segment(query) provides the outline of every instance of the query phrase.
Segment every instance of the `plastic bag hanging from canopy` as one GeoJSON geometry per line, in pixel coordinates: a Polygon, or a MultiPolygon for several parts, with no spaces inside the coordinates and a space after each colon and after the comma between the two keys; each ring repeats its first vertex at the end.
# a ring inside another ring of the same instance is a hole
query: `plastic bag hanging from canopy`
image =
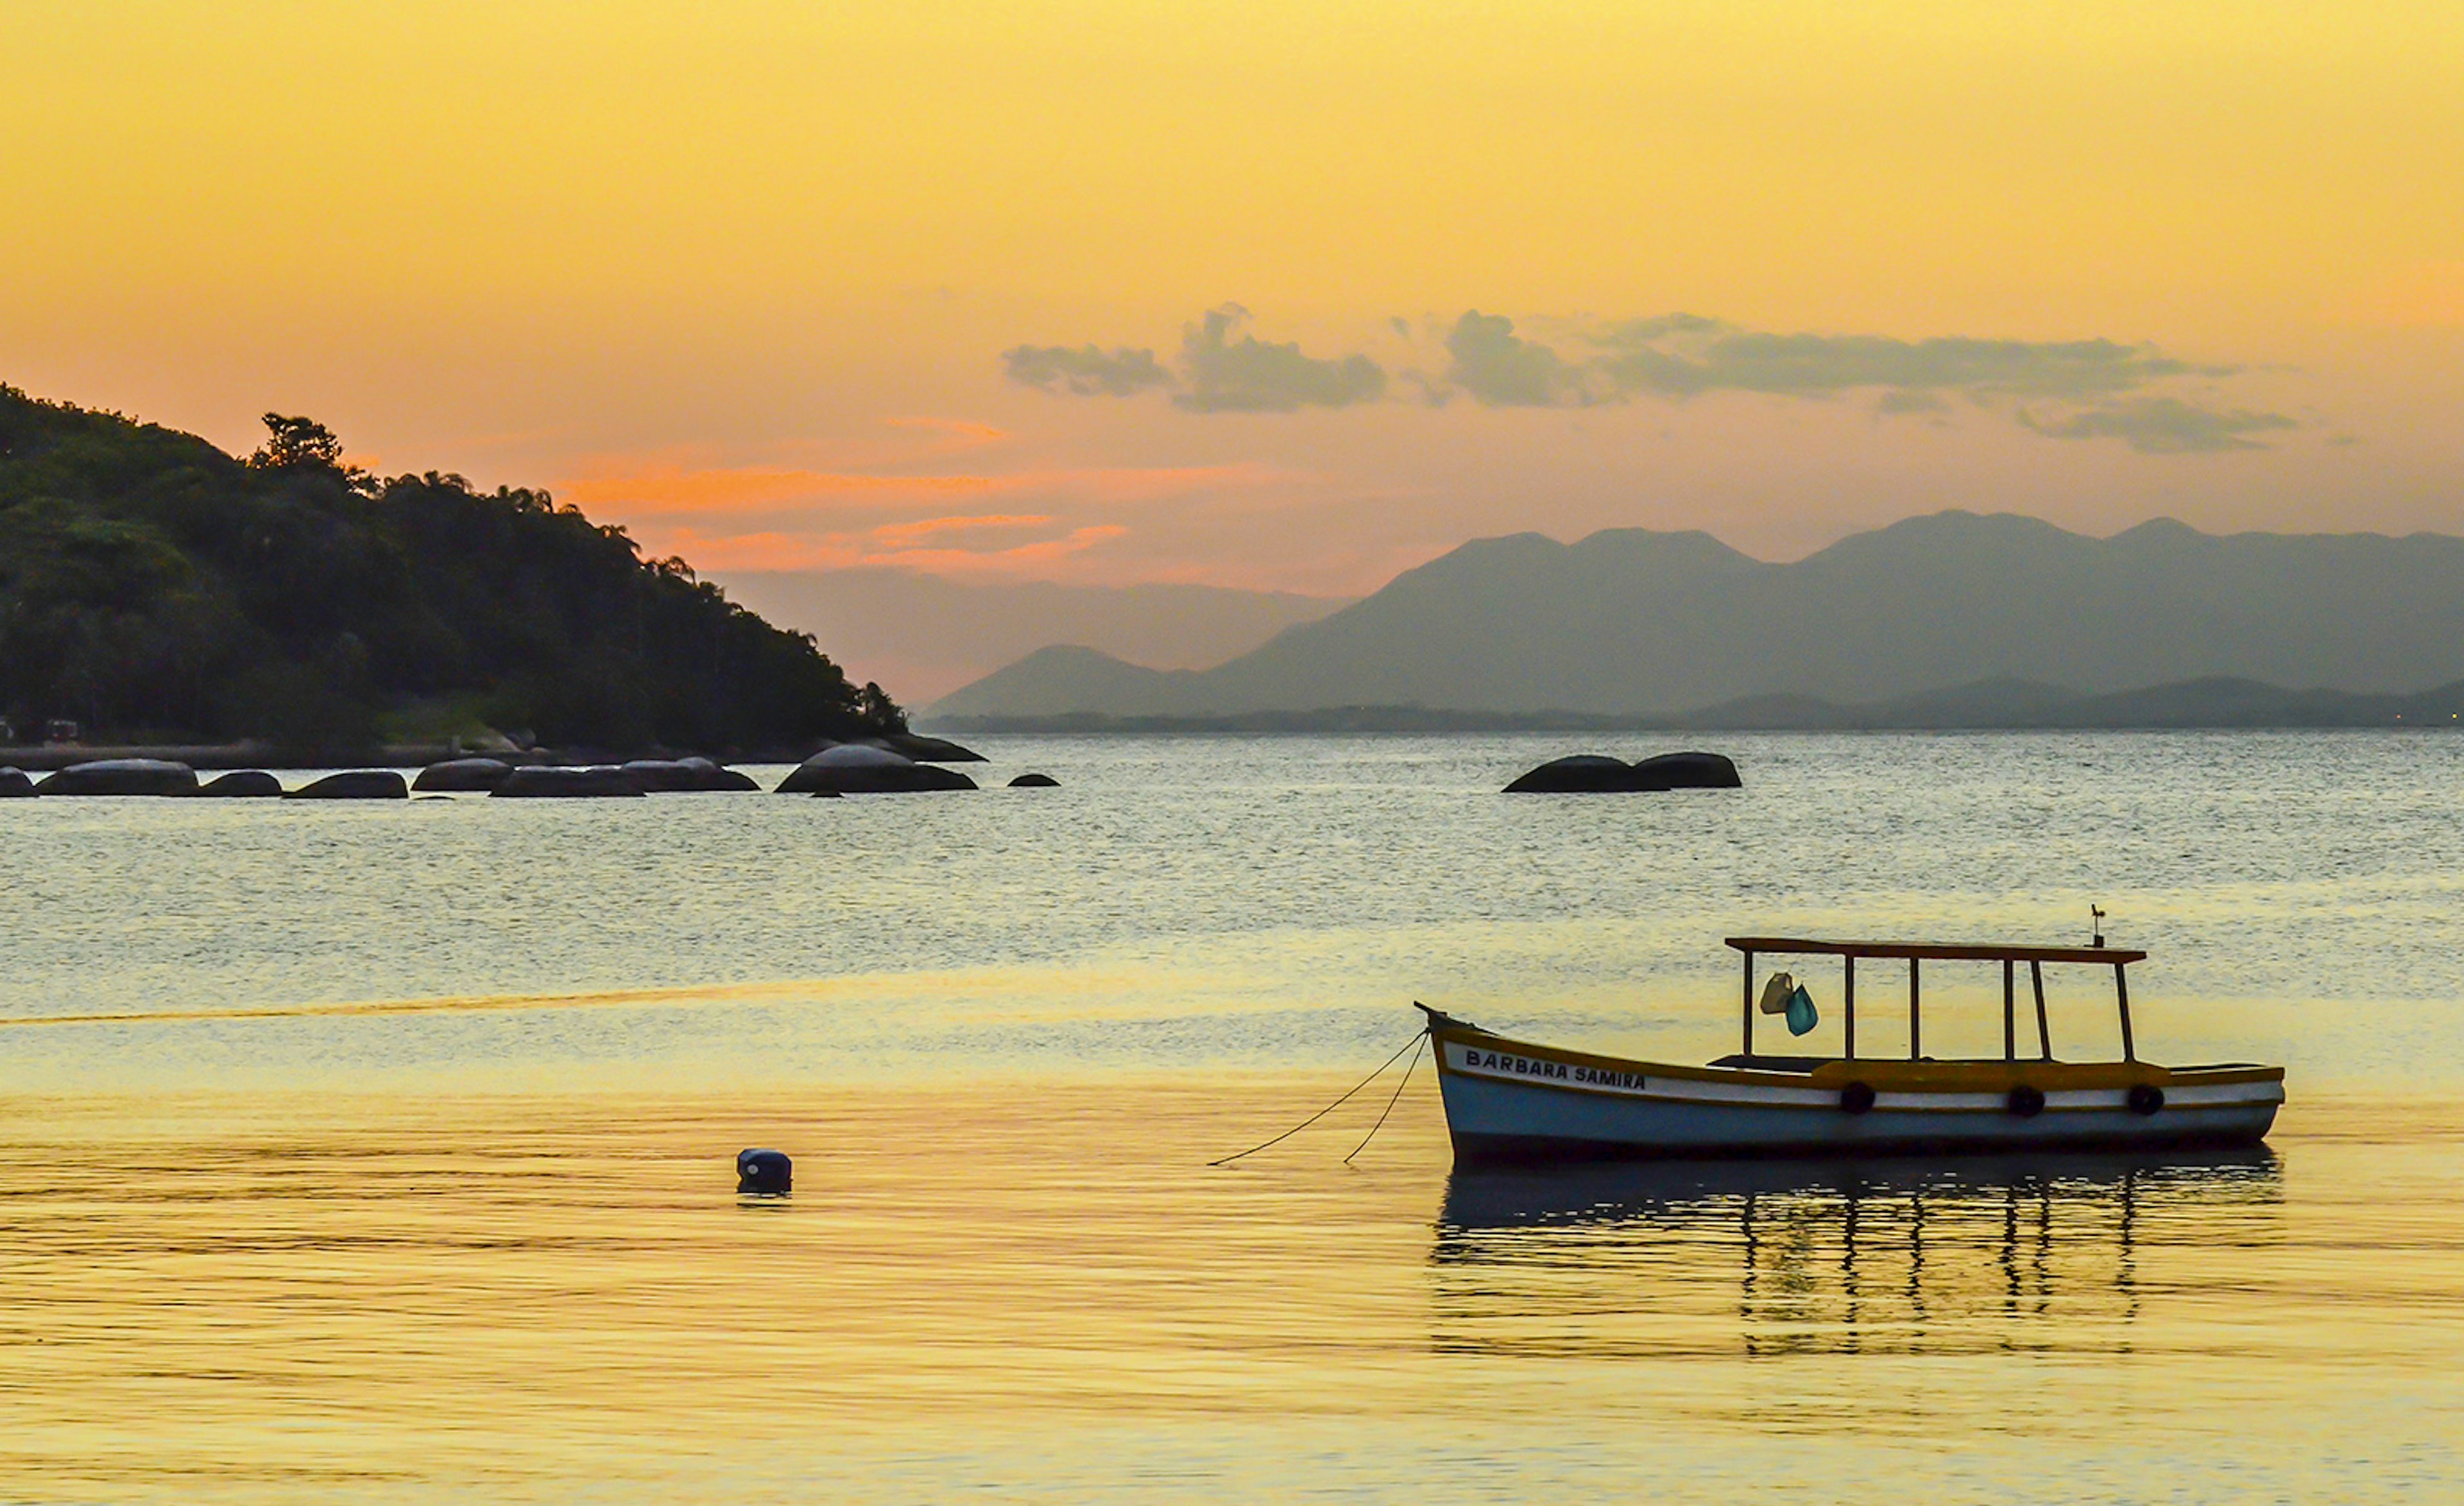
{"type": "Polygon", "coordinates": [[[1762,1014],[1774,1015],[1785,1013],[1789,1008],[1793,991],[1797,987],[1792,974],[1786,971],[1778,971],[1769,979],[1760,996],[1759,1010],[1762,1014]]]}
{"type": "Polygon", "coordinates": [[[1818,1023],[1818,1014],[1808,991],[1801,985],[1794,986],[1785,1006],[1786,1023],[1792,1036],[1801,1036],[1813,1030],[1818,1023]]]}

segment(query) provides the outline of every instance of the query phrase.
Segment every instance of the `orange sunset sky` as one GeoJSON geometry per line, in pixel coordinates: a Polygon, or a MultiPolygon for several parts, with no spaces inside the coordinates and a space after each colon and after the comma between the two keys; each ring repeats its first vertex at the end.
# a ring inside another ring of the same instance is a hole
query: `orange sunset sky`
{"type": "Polygon", "coordinates": [[[1698,526],[1769,559],[1944,506],[2021,511],[2100,534],[2166,514],[2210,530],[2464,530],[2464,7],[2447,4],[12,4],[0,58],[0,382],[253,446],[265,409],[319,417],[367,464],[541,485],[709,571],[900,565],[970,578],[1177,582],[1355,594],[1475,535],[1698,526]]]}

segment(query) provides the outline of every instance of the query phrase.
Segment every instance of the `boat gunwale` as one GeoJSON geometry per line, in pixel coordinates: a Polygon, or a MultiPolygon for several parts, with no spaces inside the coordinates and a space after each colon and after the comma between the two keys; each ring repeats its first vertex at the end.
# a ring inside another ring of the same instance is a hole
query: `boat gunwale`
{"type": "MultiPolygon", "coordinates": [[[[1457,1022],[1444,1025],[1432,1023],[1426,1032],[1440,1043],[1436,1063],[1440,1074],[1478,1076],[1449,1063],[1444,1044],[1460,1042],[1604,1072],[1725,1085],[1798,1089],[1836,1089],[1860,1081],[1880,1092],[1947,1094],[2006,1091],[2022,1083],[2049,1091],[2127,1088],[2143,1083],[2159,1087],[2226,1086],[2244,1083],[2282,1083],[2284,1068],[2256,1064],[2173,1069],[2146,1061],[2069,1062],[2037,1058],[1962,1058],[1946,1060],[1878,1057],[1833,1058],[1808,1074],[1666,1063],[1529,1042],[1457,1022]]],[[[1529,1085],[1582,1094],[1602,1092],[1584,1083],[1529,1079],[1529,1085]]]]}

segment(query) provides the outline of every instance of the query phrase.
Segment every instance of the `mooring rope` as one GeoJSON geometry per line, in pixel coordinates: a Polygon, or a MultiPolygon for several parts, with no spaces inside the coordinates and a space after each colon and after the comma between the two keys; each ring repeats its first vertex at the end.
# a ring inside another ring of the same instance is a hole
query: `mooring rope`
{"type": "Polygon", "coordinates": [[[1206,1163],[1211,1167],[1223,1166],[1270,1147],[1310,1126],[1367,1087],[1408,1052],[1414,1052],[1426,1043],[1426,1033],[1424,1030],[1361,1081],[1336,1099],[1291,1128],[1269,1140],[1248,1149],[1206,1163]]]}
{"type": "MultiPolygon", "coordinates": [[[[1416,1050],[1403,1076],[1375,1123],[1353,1151],[1345,1157],[1343,1163],[1348,1164],[1366,1148],[1386,1120],[1416,1071],[1422,1052],[1416,1050]]],[[[1419,1046],[1425,1048],[1427,1037],[1424,1032],[1419,1046]]]]}

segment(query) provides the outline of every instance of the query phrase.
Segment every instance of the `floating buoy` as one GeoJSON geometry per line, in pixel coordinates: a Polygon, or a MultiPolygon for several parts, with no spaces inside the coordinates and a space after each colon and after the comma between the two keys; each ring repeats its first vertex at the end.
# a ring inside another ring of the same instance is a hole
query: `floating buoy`
{"type": "Polygon", "coordinates": [[[775,1149],[749,1148],[739,1152],[737,1163],[739,1194],[777,1195],[790,1193],[792,1182],[792,1163],[788,1155],[775,1149]]]}
{"type": "Polygon", "coordinates": [[[1860,1116],[1870,1111],[1876,1104],[1876,1090],[1869,1084],[1862,1081],[1852,1081],[1841,1089],[1838,1107],[1849,1116],[1860,1116]]]}
{"type": "Polygon", "coordinates": [[[2042,1091],[2031,1085],[2021,1084],[2010,1090],[2006,1099],[2006,1107],[2011,1115],[2024,1119],[2035,1118],[2044,1110],[2046,1101],[2042,1091]]]}
{"type": "Polygon", "coordinates": [[[2163,1091],[2155,1085],[2143,1082],[2132,1086],[2124,1097],[2130,1111],[2142,1117],[2153,1116],[2163,1108],[2166,1100],[2163,1091]]]}

